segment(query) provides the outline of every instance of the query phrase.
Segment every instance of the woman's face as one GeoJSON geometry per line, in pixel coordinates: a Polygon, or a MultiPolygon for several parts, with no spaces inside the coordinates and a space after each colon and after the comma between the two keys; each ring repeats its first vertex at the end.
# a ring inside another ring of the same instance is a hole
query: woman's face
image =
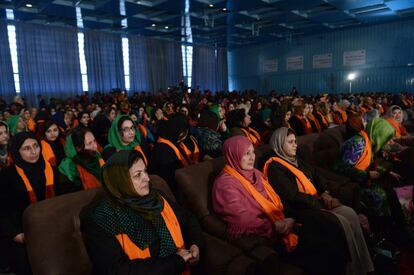
{"type": "Polygon", "coordinates": [[[9,140],[9,133],[6,127],[7,126],[2,125],[1,127],[0,125],[0,145],[7,145],[9,140]]]}
{"type": "Polygon", "coordinates": [[[309,113],[312,114],[313,112],[314,107],[312,106],[314,105],[310,104],[308,105],[309,109],[309,113]]]}
{"type": "Polygon", "coordinates": [[[296,155],[297,148],[296,137],[294,134],[289,134],[286,139],[285,143],[283,147],[283,150],[287,156],[291,157],[295,157],[296,155]]]}
{"type": "Polygon", "coordinates": [[[26,128],[26,124],[23,119],[24,118],[20,117],[16,128],[18,133],[19,132],[20,132],[25,130],[26,128]]]}
{"type": "Polygon", "coordinates": [[[30,111],[29,110],[25,110],[23,116],[24,116],[24,120],[28,120],[30,117],[30,111]]]}
{"type": "Polygon", "coordinates": [[[46,130],[45,135],[46,139],[49,141],[54,141],[58,138],[59,134],[59,130],[56,124],[53,124],[46,130]]]}
{"type": "Polygon", "coordinates": [[[303,110],[303,116],[307,116],[308,115],[310,111],[309,104],[305,104],[305,106],[303,110]]]}
{"type": "Polygon", "coordinates": [[[20,148],[19,151],[21,157],[25,162],[32,163],[32,164],[37,162],[39,158],[41,149],[36,139],[27,138],[24,142],[20,148]]]}
{"type": "Polygon", "coordinates": [[[155,111],[155,116],[157,120],[161,120],[162,119],[164,115],[162,110],[161,109],[157,109],[156,113],[155,111]]]}
{"type": "Polygon", "coordinates": [[[249,126],[251,122],[251,118],[247,111],[246,112],[243,122],[243,124],[246,128],[247,127],[249,126]]]}
{"type": "Polygon", "coordinates": [[[136,131],[134,124],[129,120],[125,120],[121,125],[121,140],[124,145],[127,145],[134,141],[135,137],[136,131]]]}
{"type": "Polygon", "coordinates": [[[86,132],[84,139],[84,148],[85,150],[96,151],[98,150],[97,145],[96,139],[95,138],[92,132],[86,132]]]}
{"type": "Polygon", "coordinates": [[[403,114],[402,110],[397,108],[392,111],[392,117],[396,122],[401,123],[403,122],[403,114]]]}
{"type": "Polygon", "coordinates": [[[116,111],[113,109],[112,109],[109,114],[109,117],[108,118],[111,122],[115,119],[116,115],[116,111]]]}
{"type": "Polygon", "coordinates": [[[90,118],[89,115],[90,114],[83,114],[80,120],[80,123],[87,127],[89,123],[90,118]]]}
{"type": "Polygon", "coordinates": [[[229,112],[233,111],[235,109],[234,104],[229,104],[228,109],[229,112]]]}
{"type": "Polygon", "coordinates": [[[146,170],[146,167],[142,159],[138,159],[129,169],[129,172],[132,183],[134,188],[136,192],[139,196],[145,196],[149,194],[149,178],[148,174],[146,170]]]}
{"type": "Polygon", "coordinates": [[[241,159],[240,166],[243,170],[252,170],[254,167],[255,158],[255,154],[253,145],[249,145],[248,149],[241,159]]]}
{"type": "Polygon", "coordinates": [[[290,117],[291,119],[292,112],[291,111],[287,111],[285,115],[285,120],[286,122],[289,121],[290,117]]]}
{"type": "Polygon", "coordinates": [[[181,113],[186,116],[188,116],[189,112],[187,108],[186,107],[182,107],[180,111],[180,113],[181,113]]]}
{"type": "Polygon", "coordinates": [[[223,107],[219,106],[218,110],[220,117],[220,119],[224,119],[225,115],[225,109],[223,107]]]}

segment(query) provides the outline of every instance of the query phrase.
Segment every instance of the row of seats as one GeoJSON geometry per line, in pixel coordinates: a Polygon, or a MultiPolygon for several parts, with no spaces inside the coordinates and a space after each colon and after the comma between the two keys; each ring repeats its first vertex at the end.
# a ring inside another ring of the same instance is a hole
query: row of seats
{"type": "MultiPolygon", "coordinates": [[[[237,240],[229,240],[226,235],[226,225],[213,212],[211,202],[211,191],[214,180],[225,165],[223,158],[218,158],[175,171],[178,185],[180,203],[192,212],[198,220],[205,234],[206,242],[206,249],[203,263],[206,274],[299,274],[303,274],[302,270],[295,266],[283,262],[265,239],[255,236],[244,237],[237,240]]],[[[32,205],[25,212],[23,219],[25,235],[30,262],[34,275],[77,274],[82,275],[91,274],[91,264],[87,254],[79,227],[79,214],[82,208],[104,193],[102,189],[96,189],[64,195],[32,205]]],[[[334,196],[338,197],[343,203],[357,209],[359,204],[358,185],[345,178],[330,171],[329,165],[334,163],[339,146],[343,142],[344,128],[336,127],[327,130],[321,134],[316,134],[298,137],[298,155],[313,165],[330,180],[330,188],[334,196]]],[[[171,198],[175,199],[167,184],[159,177],[155,175],[150,175],[151,181],[154,187],[160,189],[171,198]]],[[[257,167],[261,167],[267,159],[271,149],[268,145],[256,149],[256,157],[257,167]]]]}

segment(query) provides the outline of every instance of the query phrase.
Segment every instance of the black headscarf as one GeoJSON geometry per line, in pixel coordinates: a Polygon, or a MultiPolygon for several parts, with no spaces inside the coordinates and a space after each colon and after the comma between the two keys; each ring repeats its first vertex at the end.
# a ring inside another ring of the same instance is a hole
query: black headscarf
{"type": "Polygon", "coordinates": [[[172,115],[171,116],[168,120],[160,122],[159,126],[158,131],[159,136],[168,140],[175,144],[177,144],[179,139],[180,134],[181,134],[188,131],[188,123],[186,118],[183,114],[177,113],[172,115]]]}
{"type": "Polygon", "coordinates": [[[209,110],[203,110],[200,114],[200,116],[198,126],[201,127],[206,127],[216,132],[219,124],[219,120],[216,114],[213,112],[209,110]]]}
{"type": "Polygon", "coordinates": [[[9,144],[9,151],[13,159],[14,164],[23,169],[24,172],[36,194],[38,200],[43,200],[45,195],[45,181],[46,181],[44,173],[45,166],[45,162],[40,150],[40,155],[38,161],[35,163],[29,163],[23,160],[21,156],[19,151],[24,142],[28,139],[32,139],[37,140],[41,150],[41,144],[36,138],[34,134],[29,132],[20,132],[13,136],[9,144]]]}

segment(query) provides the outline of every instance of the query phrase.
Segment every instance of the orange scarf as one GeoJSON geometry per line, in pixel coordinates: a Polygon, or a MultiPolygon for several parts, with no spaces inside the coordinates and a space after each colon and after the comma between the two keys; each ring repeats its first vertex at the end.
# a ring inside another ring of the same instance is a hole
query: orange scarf
{"type": "Polygon", "coordinates": [[[400,123],[396,122],[395,120],[391,118],[387,118],[386,120],[391,124],[396,131],[396,138],[400,138],[402,136],[406,135],[407,131],[405,127],[400,123]]]}
{"type": "Polygon", "coordinates": [[[247,127],[247,130],[243,128],[240,128],[241,130],[245,135],[252,143],[254,147],[258,147],[256,146],[260,145],[261,140],[260,135],[258,132],[253,129],[249,127],[247,127]]]}
{"type": "Polygon", "coordinates": [[[145,138],[147,138],[147,130],[145,126],[141,124],[138,124],[138,128],[140,132],[143,136],[145,138]]]}
{"type": "Polygon", "coordinates": [[[159,137],[157,141],[159,143],[163,143],[169,146],[174,152],[176,156],[180,161],[181,162],[183,167],[185,167],[189,166],[189,164],[187,160],[181,153],[177,147],[171,142],[168,140],[161,137],[159,137]]]}
{"type": "Polygon", "coordinates": [[[27,122],[27,127],[29,131],[34,132],[35,132],[36,128],[36,124],[33,119],[34,118],[30,117],[27,122]]]}
{"type": "Polygon", "coordinates": [[[138,145],[134,147],[134,150],[138,151],[143,157],[144,162],[146,166],[148,165],[148,161],[144,152],[140,146],[141,145],[138,145]]]}
{"type": "Polygon", "coordinates": [[[278,157],[271,157],[265,164],[263,170],[266,177],[267,177],[268,171],[268,167],[273,161],[277,162],[286,168],[292,173],[293,173],[296,178],[296,181],[299,192],[307,194],[313,196],[317,196],[317,191],[313,184],[312,183],[304,173],[300,170],[286,161],[278,157]]]}
{"type": "Polygon", "coordinates": [[[302,116],[296,115],[296,116],[300,121],[302,125],[304,132],[304,134],[312,134],[312,128],[310,123],[308,119],[302,116]]]}
{"type": "Polygon", "coordinates": [[[366,131],[364,131],[364,130],[360,132],[360,134],[364,139],[365,143],[365,147],[363,152],[360,158],[356,164],[355,163],[355,168],[359,170],[365,171],[369,167],[371,163],[372,151],[371,146],[371,142],[368,135],[366,131]]]}
{"type": "Polygon", "coordinates": [[[181,142],[179,145],[184,151],[187,156],[192,162],[193,164],[198,163],[199,157],[199,147],[197,142],[193,136],[190,136],[191,141],[192,140],[194,146],[194,150],[192,153],[185,144],[184,142],[181,142]]]}
{"type": "MultiPolygon", "coordinates": [[[[275,192],[269,183],[263,178],[261,179],[265,190],[270,200],[269,200],[264,197],[254,188],[252,184],[232,167],[226,164],[223,171],[237,179],[242,185],[249,193],[258,203],[263,209],[266,215],[273,224],[277,221],[285,218],[283,211],[283,205],[279,196],[275,192]]],[[[290,252],[294,250],[297,246],[298,240],[298,236],[293,233],[289,233],[283,237],[283,239],[286,249],[290,252]]]]}
{"type": "Polygon", "coordinates": [[[343,124],[346,123],[347,119],[347,115],[345,111],[341,109],[338,109],[339,112],[341,116],[343,123],[343,124]]]}
{"type": "MultiPolygon", "coordinates": [[[[51,198],[54,197],[54,177],[53,170],[49,162],[45,160],[45,167],[44,172],[46,180],[46,184],[45,199],[51,198]]],[[[16,165],[15,166],[16,170],[19,175],[23,181],[25,185],[27,192],[30,204],[36,203],[37,202],[37,198],[35,193],[31,185],[29,180],[25,174],[22,168],[21,168],[16,165]]]]}
{"type": "Polygon", "coordinates": [[[45,160],[49,162],[52,166],[52,167],[56,167],[56,158],[54,152],[52,148],[48,142],[44,140],[41,140],[42,151],[42,155],[45,160]]]}
{"type": "Polygon", "coordinates": [[[320,112],[317,112],[321,118],[321,121],[323,125],[327,128],[329,127],[329,124],[327,120],[324,115],[320,112]]]}
{"type": "MultiPolygon", "coordinates": [[[[101,182],[96,178],[96,176],[91,173],[85,168],[78,164],[77,163],[77,168],[80,175],[80,177],[84,190],[92,189],[97,188],[101,186],[101,182]]],[[[104,160],[103,159],[99,159],[99,163],[101,167],[105,164],[104,160]]]]}
{"type": "Polygon", "coordinates": [[[321,127],[320,123],[319,122],[315,117],[313,114],[309,113],[308,115],[308,119],[312,121],[313,121],[313,124],[314,122],[316,128],[317,128],[318,133],[320,133],[322,128],[321,127]]]}
{"type": "MultiPolygon", "coordinates": [[[[182,235],[180,225],[174,212],[168,202],[163,198],[164,203],[164,207],[161,213],[161,215],[172,238],[177,249],[184,249],[185,247],[184,241],[182,235]]],[[[149,247],[142,250],[136,245],[132,241],[127,234],[117,234],[116,237],[124,252],[130,260],[151,258],[151,256],[149,247]]],[[[181,274],[190,275],[190,271],[188,269],[181,274]]]]}

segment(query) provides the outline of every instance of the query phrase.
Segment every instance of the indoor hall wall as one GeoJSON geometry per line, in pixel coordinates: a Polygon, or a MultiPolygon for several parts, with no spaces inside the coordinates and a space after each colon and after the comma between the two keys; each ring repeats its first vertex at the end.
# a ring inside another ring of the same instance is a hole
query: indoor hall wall
{"type": "Polygon", "coordinates": [[[337,93],[349,91],[349,82],[345,79],[350,72],[357,72],[357,77],[352,84],[352,92],[381,91],[399,92],[404,91],[414,92],[414,66],[409,64],[414,64],[414,20],[403,21],[338,31],[298,38],[292,38],[291,42],[282,41],[234,49],[229,51],[229,88],[238,90],[252,88],[264,94],[273,89],[279,92],[288,92],[294,85],[303,94],[326,92],[337,93]],[[343,52],[361,50],[366,49],[366,64],[359,66],[343,66],[343,52]],[[314,69],[312,63],[313,54],[333,53],[332,67],[327,69],[314,69]],[[293,71],[286,71],[286,57],[304,56],[303,70],[293,71]],[[278,71],[274,73],[264,73],[263,68],[264,60],[277,59],[278,63],[278,71]]]}

